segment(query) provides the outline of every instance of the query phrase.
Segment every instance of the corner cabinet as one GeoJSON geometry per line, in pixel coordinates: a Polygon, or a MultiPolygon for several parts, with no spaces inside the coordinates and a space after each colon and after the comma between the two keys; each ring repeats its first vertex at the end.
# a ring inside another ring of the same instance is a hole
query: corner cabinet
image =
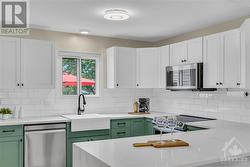
{"type": "Polygon", "coordinates": [[[23,157],[23,149],[24,145],[23,140],[23,126],[2,126],[4,127],[0,127],[0,166],[7,167],[23,167],[23,162],[24,164],[23,157]]]}
{"type": "Polygon", "coordinates": [[[238,29],[220,33],[204,37],[204,88],[240,88],[241,82],[241,53],[240,30],[238,29]]]}
{"type": "Polygon", "coordinates": [[[1,76],[0,85],[0,89],[16,89],[20,88],[35,89],[54,88],[54,60],[55,56],[54,49],[54,43],[50,41],[45,41],[28,39],[24,39],[8,37],[0,37],[0,78],[1,76]]]}
{"type": "Polygon", "coordinates": [[[136,49],[134,48],[116,47],[112,47],[107,49],[107,87],[110,88],[135,88],[136,86],[136,49]]]}

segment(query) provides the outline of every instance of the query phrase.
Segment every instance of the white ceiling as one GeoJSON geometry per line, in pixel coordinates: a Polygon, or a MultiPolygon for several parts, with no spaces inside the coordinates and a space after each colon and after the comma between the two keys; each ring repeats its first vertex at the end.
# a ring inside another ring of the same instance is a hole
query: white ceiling
{"type": "Polygon", "coordinates": [[[244,16],[250,15],[250,0],[30,0],[30,19],[31,27],[67,32],[78,33],[80,29],[85,29],[89,30],[91,35],[105,36],[154,42],[183,33],[192,31],[209,26],[234,19],[244,16]],[[109,21],[104,19],[103,16],[105,10],[111,8],[120,8],[128,10],[131,16],[129,20],[119,22],[109,21]]]}

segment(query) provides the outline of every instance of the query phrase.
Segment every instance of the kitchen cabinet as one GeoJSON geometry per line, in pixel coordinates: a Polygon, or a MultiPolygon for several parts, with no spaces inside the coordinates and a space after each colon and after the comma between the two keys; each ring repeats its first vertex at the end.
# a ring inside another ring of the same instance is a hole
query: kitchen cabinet
{"type": "Polygon", "coordinates": [[[131,135],[131,120],[129,119],[118,119],[114,120],[111,120],[111,138],[117,138],[130,137],[131,135]]]}
{"type": "Polygon", "coordinates": [[[0,75],[1,78],[0,83],[0,89],[8,89],[25,88],[30,89],[34,88],[38,89],[49,88],[54,88],[54,46],[52,42],[48,41],[44,41],[28,39],[24,39],[7,37],[0,37],[0,70],[1,68],[0,75]]]}
{"type": "Polygon", "coordinates": [[[107,87],[110,88],[135,88],[136,86],[136,50],[135,48],[117,47],[107,48],[107,87]]]}
{"type": "Polygon", "coordinates": [[[241,88],[250,89],[250,54],[250,19],[247,19],[242,25],[240,28],[241,38],[241,84],[240,86],[241,88]]]}
{"type": "Polygon", "coordinates": [[[153,135],[154,133],[154,131],[152,123],[152,119],[146,118],[133,118],[129,119],[119,119],[111,120],[111,138],[118,138],[129,137],[138,136],[149,135],[153,135]]]}
{"type": "Polygon", "coordinates": [[[0,127],[0,158],[1,166],[10,167],[23,167],[23,127],[21,126],[2,126],[4,127],[0,127]]]}
{"type": "Polygon", "coordinates": [[[97,130],[86,131],[72,132],[71,129],[71,123],[67,123],[67,167],[72,167],[72,147],[73,143],[78,142],[86,142],[90,141],[103,140],[110,139],[110,131],[109,129],[97,130]]]}
{"type": "Polygon", "coordinates": [[[156,132],[154,132],[154,128],[152,123],[152,119],[148,118],[145,118],[145,131],[144,129],[145,135],[152,135],[156,132]]]}
{"type": "Polygon", "coordinates": [[[220,86],[220,79],[223,71],[221,70],[220,70],[223,64],[222,53],[223,49],[221,37],[221,34],[217,33],[219,34],[215,34],[204,37],[204,64],[203,69],[204,67],[203,80],[203,84],[204,88],[216,88],[220,86]]]}
{"type": "Polygon", "coordinates": [[[42,88],[40,89],[47,88],[53,88],[54,86],[54,77],[55,79],[54,72],[54,47],[53,42],[49,41],[36,40],[26,39],[21,39],[21,87],[26,88],[42,88]]]}
{"type": "Polygon", "coordinates": [[[159,66],[160,70],[159,68],[160,72],[160,88],[166,88],[166,67],[169,66],[170,66],[170,52],[169,45],[165,45],[167,46],[163,46],[158,48],[160,53],[160,61],[159,59],[160,63],[159,66]]]}
{"type": "Polygon", "coordinates": [[[223,39],[223,43],[224,47],[223,52],[224,50],[223,57],[224,55],[223,71],[224,71],[222,80],[223,84],[223,88],[240,88],[241,80],[241,57],[240,34],[240,30],[238,29],[234,29],[236,30],[233,30],[222,33],[223,39]]]}
{"type": "Polygon", "coordinates": [[[144,129],[144,118],[140,118],[136,119],[132,119],[131,122],[131,136],[143,136],[145,134],[144,129]]]}
{"type": "Polygon", "coordinates": [[[240,33],[239,29],[235,29],[230,31],[219,33],[204,37],[204,79],[203,77],[204,88],[240,88],[240,72],[241,64],[240,59],[241,61],[240,38],[240,33]]]}
{"type": "Polygon", "coordinates": [[[136,76],[137,80],[137,87],[140,88],[159,88],[160,86],[159,82],[160,74],[159,64],[160,60],[159,52],[158,48],[138,48],[137,51],[137,61],[136,59],[137,64],[136,68],[137,68],[136,76]]]}
{"type": "Polygon", "coordinates": [[[20,38],[2,37],[0,37],[0,83],[0,89],[12,89],[20,86],[20,38]]]}
{"type": "Polygon", "coordinates": [[[201,37],[197,38],[195,38],[187,41],[187,57],[188,55],[187,63],[198,63],[203,62],[203,38],[201,37]]]}
{"type": "Polygon", "coordinates": [[[187,55],[187,45],[186,41],[182,42],[181,42],[173,44],[170,45],[170,62],[171,66],[179,65],[185,63],[185,60],[186,62],[188,58],[187,55]]]}
{"type": "Polygon", "coordinates": [[[190,40],[184,41],[170,45],[170,65],[173,66],[177,65],[195,63],[199,63],[203,61],[203,41],[202,37],[198,38],[195,38],[190,40]]]}

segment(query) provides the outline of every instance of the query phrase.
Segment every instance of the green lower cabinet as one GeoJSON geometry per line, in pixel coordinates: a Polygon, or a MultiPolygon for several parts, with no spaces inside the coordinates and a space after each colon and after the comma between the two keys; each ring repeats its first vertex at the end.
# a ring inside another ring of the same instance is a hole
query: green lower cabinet
{"type": "Polygon", "coordinates": [[[152,119],[148,118],[145,118],[145,135],[151,135],[155,134],[154,128],[152,123],[152,119]]]}
{"type": "Polygon", "coordinates": [[[131,119],[131,136],[142,136],[145,134],[145,130],[144,126],[145,128],[144,124],[145,126],[144,118],[140,118],[138,119],[131,119]]]}
{"type": "Polygon", "coordinates": [[[110,130],[106,129],[107,130],[101,130],[85,131],[75,132],[71,132],[71,127],[69,122],[67,125],[67,167],[72,167],[72,158],[73,154],[72,153],[73,143],[80,142],[86,142],[90,141],[103,140],[110,139],[110,130]]]}
{"type": "Polygon", "coordinates": [[[0,136],[0,166],[7,167],[23,167],[23,143],[23,127],[21,126],[7,126],[5,127],[1,127],[0,136]]]}

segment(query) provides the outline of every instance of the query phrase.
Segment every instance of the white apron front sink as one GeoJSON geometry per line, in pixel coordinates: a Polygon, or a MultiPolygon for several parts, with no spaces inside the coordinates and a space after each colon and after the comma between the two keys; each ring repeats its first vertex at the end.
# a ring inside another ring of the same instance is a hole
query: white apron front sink
{"type": "Polygon", "coordinates": [[[88,114],[78,115],[74,114],[76,115],[63,115],[63,117],[64,117],[71,120],[71,131],[73,132],[80,131],[97,130],[106,129],[110,129],[110,118],[102,115],[100,114],[88,114]]]}

